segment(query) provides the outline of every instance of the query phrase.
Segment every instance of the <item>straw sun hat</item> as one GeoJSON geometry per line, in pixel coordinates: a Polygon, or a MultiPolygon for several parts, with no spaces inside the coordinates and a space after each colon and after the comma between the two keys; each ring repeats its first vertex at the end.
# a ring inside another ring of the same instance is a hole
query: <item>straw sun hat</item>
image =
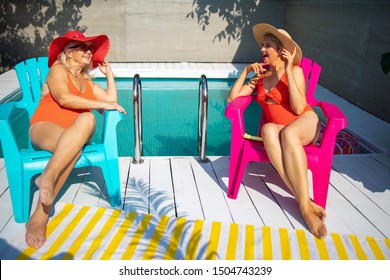
{"type": "Polygon", "coordinates": [[[92,60],[92,64],[93,68],[97,67],[99,63],[103,62],[108,52],[110,44],[109,39],[106,35],[102,35],[92,36],[86,37],[82,32],[78,31],[69,31],[63,36],[58,37],[53,40],[50,44],[48,52],[48,66],[51,67],[55,62],[58,58],[58,56],[67,44],[72,41],[78,41],[82,43],[85,42],[91,42],[94,50],[92,60]]]}
{"type": "Polygon", "coordinates": [[[283,29],[277,29],[273,26],[265,23],[261,23],[256,25],[252,27],[254,37],[260,48],[262,47],[262,43],[264,39],[264,35],[268,33],[272,34],[278,38],[282,43],[285,49],[289,51],[292,55],[294,51],[295,46],[296,48],[296,54],[293,63],[295,65],[299,65],[301,61],[302,57],[302,53],[301,49],[298,44],[294,41],[292,39],[290,35],[283,29]]]}

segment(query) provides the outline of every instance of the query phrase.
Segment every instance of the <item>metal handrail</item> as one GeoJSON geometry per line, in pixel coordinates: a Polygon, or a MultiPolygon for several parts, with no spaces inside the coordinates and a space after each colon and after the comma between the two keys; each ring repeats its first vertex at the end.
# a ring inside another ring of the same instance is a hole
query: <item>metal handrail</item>
{"type": "Polygon", "coordinates": [[[199,85],[199,96],[198,119],[198,149],[199,157],[198,162],[208,162],[209,160],[206,155],[207,133],[208,110],[208,89],[207,80],[206,76],[202,74],[200,78],[199,85]]]}
{"type": "Polygon", "coordinates": [[[135,74],[133,81],[133,87],[132,96],[134,112],[134,144],[135,154],[132,163],[137,164],[141,164],[144,162],[142,158],[143,148],[142,119],[142,89],[141,80],[139,74],[135,74]]]}

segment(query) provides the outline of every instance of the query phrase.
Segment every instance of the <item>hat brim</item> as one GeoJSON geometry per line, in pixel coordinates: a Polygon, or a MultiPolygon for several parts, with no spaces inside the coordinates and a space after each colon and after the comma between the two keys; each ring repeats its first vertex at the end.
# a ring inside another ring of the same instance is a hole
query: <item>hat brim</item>
{"type": "Polygon", "coordinates": [[[48,66],[51,67],[55,62],[58,58],[58,56],[67,44],[72,41],[87,42],[91,42],[93,47],[94,51],[92,59],[92,66],[94,70],[101,62],[103,62],[108,52],[110,45],[109,38],[105,35],[96,35],[98,36],[80,37],[76,37],[71,39],[66,37],[59,37],[53,40],[49,46],[48,55],[49,59],[48,62],[48,66]]]}
{"type": "Polygon", "coordinates": [[[269,24],[263,23],[259,23],[261,24],[254,25],[252,29],[254,37],[256,41],[260,47],[261,49],[264,39],[264,35],[268,33],[272,34],[278,38],[282,43],[285,49],[289,51],[292,55],[293,52],[296,47],[296,54],[293,63],[295,65],[299,65],[301,61],[302,57],[302,51],[298,44],[288,36],[287,36],[281,32],[273,26],[269,24]]]}

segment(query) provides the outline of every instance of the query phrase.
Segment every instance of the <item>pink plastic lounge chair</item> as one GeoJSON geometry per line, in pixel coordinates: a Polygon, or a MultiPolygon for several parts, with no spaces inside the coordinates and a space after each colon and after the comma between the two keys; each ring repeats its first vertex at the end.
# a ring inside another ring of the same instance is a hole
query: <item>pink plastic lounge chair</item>
{"type": "MultiPolygon", "coordinates": [[[[304,148],[307,156],[308,168],[312,173],[314,202],[325,208],[326,203],[335,142],[338,131],[346,127],[347,123],[346,117],[337,106],[321,101],[315,99],[314,95],[321,69],[321,67],[307,58],[303,58],[301,64],[307,84],[307,102],[312,106],[318,106],[322,111],[326,119],[326,125],[319,143],[309,145],[304,148]]],[[[232,128],[228,192],[227,194],[229,198],[236,199],[245,169],[247,164],[252,161],[265,162],[269,162],[263,143],[258,141],[244,139],[245,130],[244,111],[251,102],[255,100],[255,96],[238,97],[226,107],[225,115],[232,123],[232,128]]],[[[262,113],[258,135],[260,135],[261,125],[266,122],[264,114],[262,113]]]]}

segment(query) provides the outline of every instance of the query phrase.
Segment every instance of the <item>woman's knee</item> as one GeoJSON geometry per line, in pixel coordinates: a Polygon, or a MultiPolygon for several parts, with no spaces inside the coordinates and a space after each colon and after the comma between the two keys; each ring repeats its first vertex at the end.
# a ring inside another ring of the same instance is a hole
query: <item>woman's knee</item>
{"type": "Polygon", "coordinates": [[[96,119],[93,113],[89,112],[86,112],[82,113],[78,116],[77,121],[79,123],[83,126],[84,129],[87,129],[91,131],[94,131],[96,123],[96,119]]]}
{"type": "Polygon", "coordinates": [[[264,141],[272,143],[276,142],[279,138],[279,130],[276,126],[276,125],[271,123],[267,123],[262,126],[261,133],[262,137],[264,140],[264,141]]]}
{"type": "Polygon", "coordinates": [[[281,135],[280,135],[283,148],[285,149],[290,148],[295,148],[296,146],[301,144],[301,142],[299,136],[298,137],[297,132],[291,127],[287,126],[281,131],[281,135]]]}

